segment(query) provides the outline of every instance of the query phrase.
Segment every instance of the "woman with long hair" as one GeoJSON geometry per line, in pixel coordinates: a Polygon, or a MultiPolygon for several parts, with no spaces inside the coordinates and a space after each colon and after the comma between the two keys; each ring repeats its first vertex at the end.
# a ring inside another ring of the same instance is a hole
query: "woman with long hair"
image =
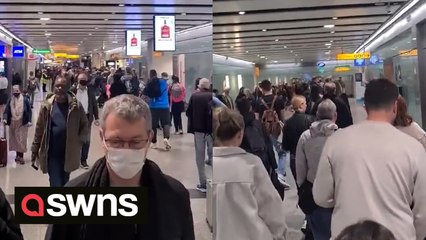
{"type": "Polygon", "coordinates": [[[403,97],[399,95],[397,102],[397,115],[394,121],[394,126],[403,132],[413,137],[419,141],[424,147],[426,150],[426,133],[413,119],[408,113],[408,111],[406,103],[403,97]]]}
{"type": "Polygon", "coordinates": [[[215,213],[216,218],[213,224],[217,239],[274,240],[282,240],[286,239],[287,229],[284,210],[280,196],[276,191],[260,158],[257,156],[247,152],[240,147],[243,140],[245,126],[243,117],[237,112],[223,108],[214,118],[215,140],[217,144],[213,151],[213,191],[215,195],[213,203],[216,207],[215,213]]]}

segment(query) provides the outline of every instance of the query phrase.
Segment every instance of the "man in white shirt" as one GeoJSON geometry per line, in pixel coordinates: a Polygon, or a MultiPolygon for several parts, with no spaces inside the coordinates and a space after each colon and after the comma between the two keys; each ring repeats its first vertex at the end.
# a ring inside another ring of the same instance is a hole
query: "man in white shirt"
{"type": "Polygon", "coordinates": [[[413,138],[395,128],[392,124],[396,116],[397,108],[398,89],[394,83],[385,79],[371,80],[366,87],[364,100],[368,117],[365,121],[338,131],[328,138],[322,153],[313,187],[313,196],[316,203],[320,206],[326,208],[334,207],[331,226],[332,239],[336,238],[343,229],[362,220],[368,219],[379,223],[391,230],[397,239],[412,240],[423,240],[426,236],[426,153],[422,145],[413,138]]]}
{"type": "MultiPolygon", "coordinates": [[[[93,121],[96,126],[99,126],[98,115],[99,113],[95,93],[91,86],[88,85],[89,81],[88,80],[88,75],[84,72],[78,73],[77,79],[78,83],[77,88],[73,90],[78,100],[82,105],[86,113],[89,123],[89,132],[91,132],[91,126],[93,121]]],[[[87,161],[90,145],[90,137],[89,141],[83,144],[82,148],[81,157],[81,164],[80,168],[89,169],[89,164],[88,166],[87,161]]]]}

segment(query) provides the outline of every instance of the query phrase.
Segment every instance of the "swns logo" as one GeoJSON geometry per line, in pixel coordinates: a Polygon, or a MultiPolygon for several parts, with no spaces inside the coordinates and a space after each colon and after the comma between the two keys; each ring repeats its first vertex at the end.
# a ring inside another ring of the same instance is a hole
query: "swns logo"
{"type": "Polygon", "coordinates": [[[147,190],[143,188],[137,187],[106,187],[102,188],[82,187],[65,187],[61,188],[47,187],[15,187],[15,213],[17,221],[22,224],[115,224],[119,223],[132,224],[146,223],[147,190]]]}

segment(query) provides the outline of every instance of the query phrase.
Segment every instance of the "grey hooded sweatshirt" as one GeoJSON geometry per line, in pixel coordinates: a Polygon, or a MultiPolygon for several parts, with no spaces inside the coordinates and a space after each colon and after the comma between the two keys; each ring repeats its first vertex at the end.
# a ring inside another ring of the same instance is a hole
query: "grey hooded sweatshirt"
{"type": "Polygon", "coordinates": [[[333,121],[329,120],[321,120],[313,123],[309,129],[302,133],[297,145],[296,154],[296,164],[297,182],[298,186],[301,186],[305,180],[309,181],[310,183],[314,183],[319,161],[321,156],[322,150],[328,137],[336,131],[338,127],[333,121]]]}

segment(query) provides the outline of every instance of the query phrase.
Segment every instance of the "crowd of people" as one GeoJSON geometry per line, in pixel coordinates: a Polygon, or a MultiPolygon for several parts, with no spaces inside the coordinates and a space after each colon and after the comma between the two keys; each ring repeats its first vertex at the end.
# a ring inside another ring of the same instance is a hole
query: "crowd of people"
{"type": "Polygon", "coordinates": [[[334,81],[317,77],[309,83],[297,80],[291,85],[274,87],[269,80],[263,80],[254,91],[242,87],[235,101],[235,111],[227,88],[221,95],[214,91],[225,106],[214,117],[214,134],[216,145],[213,151],[213,176],[216,210],[215,228],[218,239],[286,239],[288,231],[284,217],[283,190],[290,186],[284,181],[286,160],[290,161],[291,172],[297,185],[298,205],[306,217],[305,239],[325,240],[332,239],[424,239],[426,222],[424,215],[426,207],[422,198],[425,193],[426,175],[424,146],[426,134],[407,112],[407,107],[395,84],[385,79],[372,80],[367,85],[365,93],[365,107],[368,116],[367,120],[354,125],[348,100],[340,80],[334,81]],[[365,238],[374,228],[377,235],[372,238],[365,238]],[[288,105],[291,118],[284,117],[288,105]],[[277,173],[280,185],[276,182],[277,173]]]}

